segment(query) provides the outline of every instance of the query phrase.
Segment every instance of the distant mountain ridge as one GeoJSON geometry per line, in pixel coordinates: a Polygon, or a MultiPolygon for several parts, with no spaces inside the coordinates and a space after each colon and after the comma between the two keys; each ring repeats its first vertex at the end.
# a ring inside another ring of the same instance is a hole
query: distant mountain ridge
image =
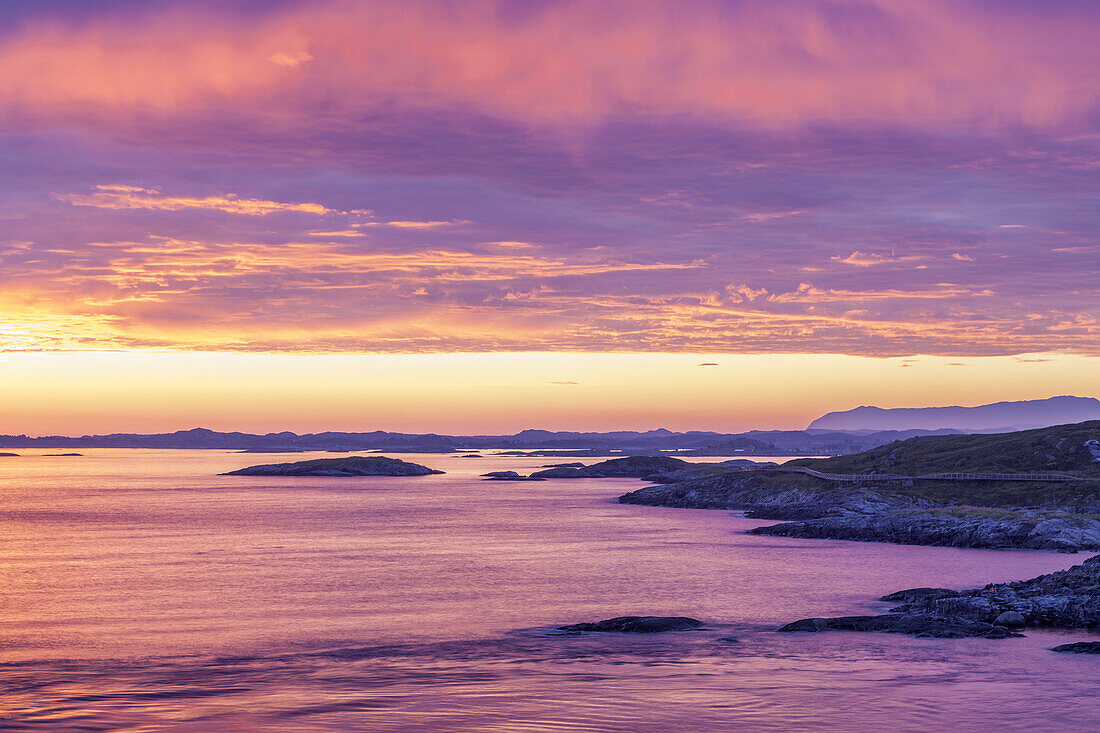
{"type": "Polygon", "coordinates": [[[1076,423],[1100,419],[1100,400],[1088,397],[1058,396],[1045,399],[1001,402],[971,407],[956,406],[912,408],[884,408],[864,406],[845,411],[831,412],[815,420],[807,427],[807,431],[822,430],[842,431],[933,430],[945,429],[966,432],[1013,431],[1076,423]]]}
{"type": "Polygon", "coordinates": [[[0,448],[67,448],[222,449],[248,452],[355,451],[381,451],[397,453],[448,453],[489,449],[500,449],[521,451],[588,452],[595,454],[621,452],[639,455],[657,455],[671,450],[682,456],[760,455],[777,456],[834,455],[856,452],[917,435],[940,434],[953,431],[881,431],[857,433],[838,431],[753,431],[731,434],[706,431],[673,432],[668,430],[592,432],[551,431],[530,429],[511,435],[455,435],[394,433],[385,431],[357,432],[327,432],[300,435],[289,431],[261,434],[218,432],[202,428],[167,433],[151,434],[116,433],[107,435],[55,436],[0,435],[0,448]]]}

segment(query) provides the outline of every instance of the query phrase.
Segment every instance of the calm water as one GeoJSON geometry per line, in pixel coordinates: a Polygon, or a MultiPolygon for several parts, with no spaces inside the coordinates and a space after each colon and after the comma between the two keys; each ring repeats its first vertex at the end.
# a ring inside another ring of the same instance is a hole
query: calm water
{"type": "Polygon", "coordinates": [[[609,500],[643,484],[629,479],[515,483],[478,481],[475,475],[490,470],[532,468],[550,459],[402,456],[448,472],[421,478],[294,479],[219,477],[220,472],[283,457],[207,451],[83,451],[84,458],[51,458],[24,449],[22,457],[0,459],[0,730],[225,731],[765,731],[820,730],[1093,731],[1100,728],[1100,659],[1047,652],[1073,635],[1032,632],[1013,640],[921,640],[889,635],[773,633],[776,625],[799,617],[873,612],[882,593],[919,585],[962,587],[1028,577],[1073,565],[1085,556],[896,546],[747,536],[741,531],[765,523],[715,512],[619,506],[609,500]],[[552,637],[547,626],[628,614],[690,615],[708,621],[709,630],[652,636],[552,637]]]}

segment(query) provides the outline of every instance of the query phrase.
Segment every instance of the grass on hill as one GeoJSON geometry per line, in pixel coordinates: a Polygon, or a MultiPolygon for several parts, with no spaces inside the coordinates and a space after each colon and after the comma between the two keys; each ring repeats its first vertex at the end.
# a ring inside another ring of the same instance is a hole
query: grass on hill
{"type": "Polygon", "coordinates": [[[859,453],[824,459],[796,459],[785,464],[811,468],[829,473],[854,474],[875,472],[909,475],[919,475],[948,472],[1021,473],[1065,473],[1081,477],[1100,478],[1100,463],[1086,444],[1090,441],[1100,441],[1100,420],[1003,434],[924,436],[893,443],[859,453]]]}

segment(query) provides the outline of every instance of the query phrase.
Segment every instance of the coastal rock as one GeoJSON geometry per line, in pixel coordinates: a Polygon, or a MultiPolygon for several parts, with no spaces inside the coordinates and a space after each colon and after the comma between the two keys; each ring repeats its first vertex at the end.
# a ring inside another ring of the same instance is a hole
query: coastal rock
{"type": "Polygon", "coordinates": [[[68,453],[43,454],[43,457],[82,457],[83,454],[75,452],[68,453]]]}
{"type": "Polygon", "coordinates": [[[604,477],[625,477],[642,478],[658,474],[662,474],[692,466],[694,465],[684,460],[668,456],[632,456],[608,460],[588,466],[587,470],[600,474],[604,477]]]}
{"type": "Polygon", "coordinates": [[[779,628],[781,632],[857,631],[866,632],[897,633],[924,638],[962,638],[975,637],[998,639],[1019,636],[1002,626],[981,622],[914,614],[887,614],[871,616],[857,616],[830,618],[812,618],[796,621],[779,628]]]}
{"type": "Polygon", "coordinates": [[[1075,628],[1100,629],[1100,556],[1095,556],[1076,566],[1027,580],[1001,584],[992,584],[983,588],[963,591],[948,597],[931,594],[911,596],[893,611],[900,613],[935,615],[1007,625],[1010,620],[1020,625],[1035,627],[1075,628]]]}
{"type": "Polygon", "coordinates": [[[703,622],[689,617],[637,616],[624,616],[599,621],[557,626],[557,630],[569,632],[601,632],[624,633],[656,633],[694,629],[703,626],[703,622]]]}
{"type": "Polygon", "coordinates": [[[603,478],[603,475],[593,472],[587,468],[580,468],[569,466],[561,466],[537,471],[532,473],[531,476],[539,478],[550,479],[599,478],[603,478]]]}
{"type": "Polygon", "coordinates": [[[997,616],[993,623],[1011,629],[1023,628],[1026,624],[1026,619],[1021,613],[1014,611],[1005,611],[997,616]]]}
{"type": "Polygon", "coordinates": [[[920,600],[929,599],[935,599],[948,597],[959,596],[960,592],[955,590],[940,588],[921,587],[899,591],[882,596],[880,600],[890,602],[896,602],[909,603],[920,600]]]}
{"type": "Polygon", "coordinates": [[[655,476],[660,476],[675,471],[697,468],[696,464],[667,456],[630,456],[622,458],[611,459],[588,466],[581,464],[558,464],[533,473],[532,476],[543,478],[558,478],[567,479],[620,477],[643,478],[653,481],[655,476]]]}
{"type": "Polygon", "coordinates": [[[1052,651],[1063,653],[1092,654],[1100,654],[1100,641],[1089,641],[1087,642],[1078,642],[1061,645],[1052,648],[1052,651]]]}
{"type": "Polygon", "coordinates": [[[256,465],[230,472],[221,475],[272,476],[350,477],[355,476],[421,476],[433,474],[442,474],[443,472],[417,464],[381,456],[359,457],[360,456],[311,460],[289,463],[256,465]]]}
{"type": "Polygon", "coordinates": [[[5,452],[0,452],[0,457],[17,457],[20,455],[16,453],[5,452]]]}
{"type": "Polygon", "coordinates": [[[1074,518],[1073,522],[1062,520],[1040,520],[1023,513],[1016,515],[1005,512],[988,516],[972,516],[910,511],[886,514],[846,515],[819,518],[755,528],[749,533],[759,535],[883,542],[903,544],[1004,549],[1009,548],[1073,552],[1085,549],[1100,549],[1100,521],[1085,517],[1074,518]]]}
{"type": "Polygon", "coordinates": [[[522,475],[514,471],[494,471],[482,475],[484,480],[497,481],[540,481],[545,479],[533,475],[529,476],[522,475]]]}

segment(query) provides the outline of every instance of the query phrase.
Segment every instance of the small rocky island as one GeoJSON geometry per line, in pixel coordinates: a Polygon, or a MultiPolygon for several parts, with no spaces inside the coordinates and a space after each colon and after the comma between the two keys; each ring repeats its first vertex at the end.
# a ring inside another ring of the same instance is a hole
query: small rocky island
{"type": "Polygon", "coordinates": [[[309,460],[289,463],[255,465],[220,475],[266,476],[336,477],[375,476],[420,476],[444,473],[422,465],[382,456],[354,456],[348,457],[309,460]]]}
{"type": "Polygon", "coordinates": [[[703,622],[693,618],[676,616],[671,617],[659,616],[626,616],[607,619],[595,622],[587,622],[558,626],[556,630],[573,634],[590,632],[613,633],[658,633],[696,629],[704,626],[703,622]]]}

